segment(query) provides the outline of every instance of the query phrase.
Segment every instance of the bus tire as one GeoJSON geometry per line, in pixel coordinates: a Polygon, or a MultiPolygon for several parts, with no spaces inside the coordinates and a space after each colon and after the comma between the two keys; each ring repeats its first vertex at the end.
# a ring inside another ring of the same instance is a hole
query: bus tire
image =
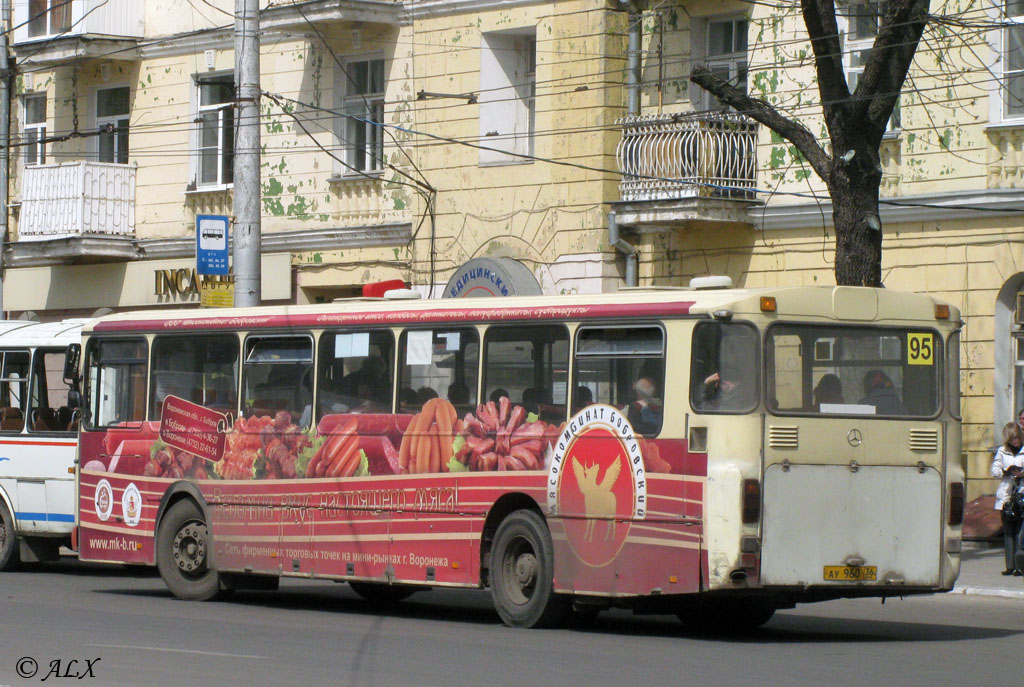
{"type": "Polygon", "coordinates": [[[156,550],[157,566],[161,576],[168,588],[177,598],[185,600],[210,600],[222,594],[222,587],[219,574],[208,567],[211,550],[211,538],[202,513],[196,504],[189,499],[182,499],[169,507],[160,523],[157,535],[156,550]]]}
{"type": "Polygon", "coordinates": [[[775,607],[770,601],[758,598],[698,598],[681,603],[676,615],[686,626],[696,631],[718,634],[732,634],[750,632],[767,623],[774,615],[775,607]]]}
{"type": "Polygon", "coordinates": [[[391,585],[380,583],[353,581],[349,581],[350,588],[358,595],[367,601],[374,603],[385,604],[400,602],[421,589],[416,587],[400,585],[391,585]]]}
{"type": "Polygon", "coordinates": [[[547,525],[539,514],[531,510],[518,510],[507,516],[498,527],[492,547],[490,567],[490,586],[495,607],[502,620],[509,626],[529,628],[554,626],[564,620],[571,607],[570,598],[553,592],[553,546],[547,525]]]}
{"type": "Polygon", "coordinates": [[[20,561],[19,549],[20,545],[15,529],[13,518],[4,503],[0,500],[0,571],[9,571],[15,569],[20,561]]]}

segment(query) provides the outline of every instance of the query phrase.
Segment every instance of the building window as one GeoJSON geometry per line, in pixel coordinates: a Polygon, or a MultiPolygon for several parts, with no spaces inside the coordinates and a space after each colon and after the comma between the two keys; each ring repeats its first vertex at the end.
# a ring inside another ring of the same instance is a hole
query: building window
{"type": "Polygon", "coordinates": [[[198,93],[197,133],[198,181],[199,186],[219,186],[231,184],[233,179],[234,125],[233,103],[235,87],[232,74],[199,77],[197,81],[198,93]]]}
{"type": "Polygon", "coordinates": [[[129,86],[97,90],[96,111],[96,119],[97,129],[101,132],[98,137],[98,158],[100,162],[127,164],[129,151],[129,86]]]}
{"type": "MultiPolygon", "coordinates": [[[[707,68],[716,76],[743,91],[747,92],[747,41],[748,23],[743,17],[707,20],[707,39],[706,58],[707,68]]],[[[704,104],[706,108],[725,106],[707,92],[704,104]]]]}
{"type": "Polygon", "coordinates": [[[46,112],[46,95],[33,95],[24,97],[24,105],[25,165],[45,164],[46,112]]]}
{"type": "Polygon", "coordinates": [[[526,157],[534,154],[536,86],[536,39],[534,30],[530,29],[528,33],[485,33],[482,38],[479,103],[481,144],[490,150],[480,151],[480,164],[504,164],[529,161],[526,157]]]}
{"type": "Polygon", "coordinates": [[[384,59],[347,60],[344,69],[336,69],[335,92],[343,95],[342,109],[346,116],[339,118],[336,129],[340,144],[344,150],[343,157],[346,166],[341,173],[376,172],[383,169],[383,151],[384,143],[382,122],[384,118],[385,64],[384,59]]]}
{"type": "Polygon", "coordinates": [[[1004,43],[1005,59],[1003,69],[1004,82],[1003,95],[1003,118],[1015,118],[1024,116],[1024,0],[1007,0],[1005,21],[1010,25],[1005,28],[1004,43]]]}
{"type": "Polygon", "coordinates": [[[59,34],[68,31],[71,27],[72,2],[68,0],[29,0],[29,9],[28,32],[29,37],[35,37],[59,34]]]}
{"type": "MultiPolygon", "coordinates": [[[[842,10],[842,19],[840,23],[840,32],[845,43],[843,51],[844,65],[847,77],[848,88],[851,94],[855,91],[878,32],[881,13],[884,9],[884,3],[873,0],[849,4],[842,10]]],[[[897,131],[900,127],[900,107],[898,99],[887,126],[887,131],[897,131]]]]}

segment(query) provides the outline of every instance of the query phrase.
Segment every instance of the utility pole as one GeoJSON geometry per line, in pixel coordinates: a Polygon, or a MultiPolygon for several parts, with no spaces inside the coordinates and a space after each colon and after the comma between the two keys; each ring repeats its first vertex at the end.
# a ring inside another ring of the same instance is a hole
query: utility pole
{"type": "Polygon", "coordinates": [[[9,139],[11,102],[11,79],[9,55],[9,37],[11,0],[0,0],[0,319],[4,319],[3,296],[3,283],[5,272],[3,252],[8,240],[8,229],[9,166],[11,162],[9,139]]]}
{"type": "Polygon", "coordinates": [[[233,243],[233,264],[235,284],[234,306],[258,306],[261,302],[261,231],[260,208],[260,138],[259,121],[260,77],[259,0],[235,0],[235,77],[237,89],[237,113],[233,171],[233,204],[234,220],[233,243]]]}

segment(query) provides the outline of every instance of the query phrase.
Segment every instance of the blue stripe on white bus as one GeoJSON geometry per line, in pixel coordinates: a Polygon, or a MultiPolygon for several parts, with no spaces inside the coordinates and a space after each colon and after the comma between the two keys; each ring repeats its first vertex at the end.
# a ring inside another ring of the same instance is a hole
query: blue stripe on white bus
{"type": "Polygon", "coordinates": [[[73,514],[45,513],[21,512],[15,512],[15,519],[22,520],[44,521],[57,522],[66,522],[73,523],[75,519],[73,514]]]}

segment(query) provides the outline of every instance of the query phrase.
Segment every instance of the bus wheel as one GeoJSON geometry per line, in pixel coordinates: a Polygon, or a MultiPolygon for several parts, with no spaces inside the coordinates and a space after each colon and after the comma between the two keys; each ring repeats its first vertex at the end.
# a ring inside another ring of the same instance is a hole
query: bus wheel
{"type": "Polygon", "coordinates": [[[167,587],[177,598],[189,600],[210,600],[221,592],[220,575],[208,567],[211,540],[207,526],[199,509],[192,500],[184,499],[177,502],[168,509],[161,521],[157,536],[157,567],[167,587]]]}
{"type": "Polygon", "coordinates": [[[415,587],[367,582],[349,581],[349,585],[354,592],[367,601],[384,604],[398,602],[403,600],[420,590],[415,587]]]}
{"type": "Polygon", "coordinates": [[[684,602],[676,614],[685,625],[696,631],[724,634],[750,632],[765,624],[774,615],[775,607],[768,600],[752,598],[717,598],[713,599],[700,599],[684,602]]]}
{"type": "Polygon", "coordinates": [[[20,560],[18,538],[15,531],[13,519],[4,504],[0,501],[0,571],[10,571],[17,567],[20,560]]]}
{"type": "Polygon", "coordinates": [[[542,517],[533,511],[519,510],[506,517],[498,527],[492,549],[490,569],[490,584],[496,610],[505,624],[515,627],[542,627],[555,625],[564,619],[570,608],[569,598],[554,593],[552,586],[553,576],[553,547],[549,531],[542,517]]]}

